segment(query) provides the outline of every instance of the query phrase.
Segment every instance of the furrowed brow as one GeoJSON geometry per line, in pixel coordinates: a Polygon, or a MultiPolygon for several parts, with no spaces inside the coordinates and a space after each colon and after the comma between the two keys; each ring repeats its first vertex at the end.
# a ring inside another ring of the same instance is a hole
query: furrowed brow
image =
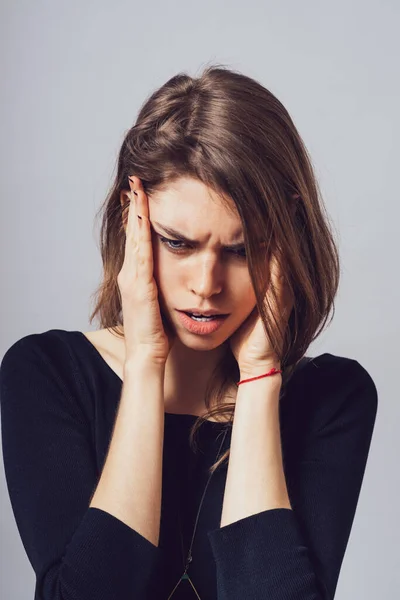
{"type": "MultiPolygon", "coordinates": [[[[184,243],[189,244],[196,247],[200,245],[199,241],[189,239],[185,236],[176,230],[172,228],[157,222],[153,221],[154,224],[161,229],[168,235],[175,238],[175,239],[184,243]]],[[[244,239],[243,241],[239,241],[231,244],[225,245],[226,248],[231,249],[239,249],[243,248],[244,244],[244,239]]],[[[236,237],[241,237],[240,235],[236,237]]]]}

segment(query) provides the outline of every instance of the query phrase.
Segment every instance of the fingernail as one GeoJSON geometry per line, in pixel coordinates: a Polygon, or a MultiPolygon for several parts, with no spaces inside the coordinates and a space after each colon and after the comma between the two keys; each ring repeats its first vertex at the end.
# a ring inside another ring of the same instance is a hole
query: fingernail
{"type": "Polygon", "coordinates": [[[136,187],[136,184],[134,180],[130,177],[128,177],[130,187],[132,192],[136,194],[135,190],[131,188],[136,187]]]}

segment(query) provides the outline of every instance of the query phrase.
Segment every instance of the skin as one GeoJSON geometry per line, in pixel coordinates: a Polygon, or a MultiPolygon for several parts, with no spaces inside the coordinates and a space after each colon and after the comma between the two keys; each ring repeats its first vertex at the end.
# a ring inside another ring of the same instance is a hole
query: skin
{"type": "MultiPolygon", "coordinates": [[[[148,197],[150,222],[152,227],[154,266],[154,276],[159,292],[160,309],[177,336],[166,362],[164,395],[166,412],[200,415],[205,412],[204,396],[208,380],[217,362],[226,351],[228,339],[247,318],[256,306],[256,300],[248,269],[244,250],[237,254],[223,246],[243,241],[243,230],[240,218],[232,201],[228,210],[212,190],[199,181],[189,178],[181,178],[162,191],[148,197]],[[187,331],[180,322],[176,309],[185,309],[190,307],[211,308],[230,315],[214,334],[202,336],[187,331]],[[198,247],[186,246],[181,242],[167,244],[159,238],[177,239],[164,232],[155,222],[174,228],[187,237],[198,242],[198,247]],[[175,252],[167,246],[183,250],[175,252]]],[[[125,190],[121,194],[121,206],[129,205],[129,196],[125,190]]],[[[123,349],[119,347],[119,357],[123,361],[123,349]]],[[[228,393],[229,402],[236,398],[228,393]]]]}

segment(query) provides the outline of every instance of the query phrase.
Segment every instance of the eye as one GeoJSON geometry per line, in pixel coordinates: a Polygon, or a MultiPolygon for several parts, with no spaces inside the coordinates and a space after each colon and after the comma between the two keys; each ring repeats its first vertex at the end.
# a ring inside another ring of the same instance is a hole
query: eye
{"type": "MultiPolygon", "coordinates": [[[[182,253],[187,249],[187,245],[183,242],[176,240],[166,238],[162,236],[159,236],[160,241],[171,251],[177,253],[182,253]],[[170,244],[181,244],[177,247],[170,244]]],[[[246,260],[246,254],[245,247],[234,250],[229,251],[237,257],[241,259],[246,260]]]]}
{"type": "Polygon", "coordinates": [[[173,244],[180,244],[184,245],[184,243],[179,241],[170,239],[160,236],[159,237],[160,241],[165,245],[171,250],[174,252],[178,252],[183,250],[182,246],[178,248],[175,245],[175,247],[170,245],[173,244]]]}
{"type": "Polygon", "coordinates": [[[245,247],[244,247],[237,250],[233,250],[232,253],[236,255],[236,256],[240,258],[245,259],[247,258],[246,253],[245,247]]]}

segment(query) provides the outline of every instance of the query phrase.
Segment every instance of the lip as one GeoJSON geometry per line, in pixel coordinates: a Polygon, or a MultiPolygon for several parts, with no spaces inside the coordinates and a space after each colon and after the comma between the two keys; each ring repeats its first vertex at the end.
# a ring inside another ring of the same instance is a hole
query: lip
{"type": "Polygon", "coordinates": [[[192,308],[188,308],[186,309],[178,310],[178,312],[189,313],[195,313],[200,314],[203,316],[213,316],[215,315],[223,317],[228,316],[228,314],[226,313],[221,313],[220,311],[212,309],[205,310],[205,309],[192,308]]]}
{"type": "Polygon", "coordinates": [[[229,315],[219,317],[218,315],[214,320],[207,322],[197,322],[190,317],[183,311],[177,311],[179,316],[180,321],[184,328],[190,332],[199,335],[209,335],[213,333],[219,329],[228,317],[229,315]]]}

